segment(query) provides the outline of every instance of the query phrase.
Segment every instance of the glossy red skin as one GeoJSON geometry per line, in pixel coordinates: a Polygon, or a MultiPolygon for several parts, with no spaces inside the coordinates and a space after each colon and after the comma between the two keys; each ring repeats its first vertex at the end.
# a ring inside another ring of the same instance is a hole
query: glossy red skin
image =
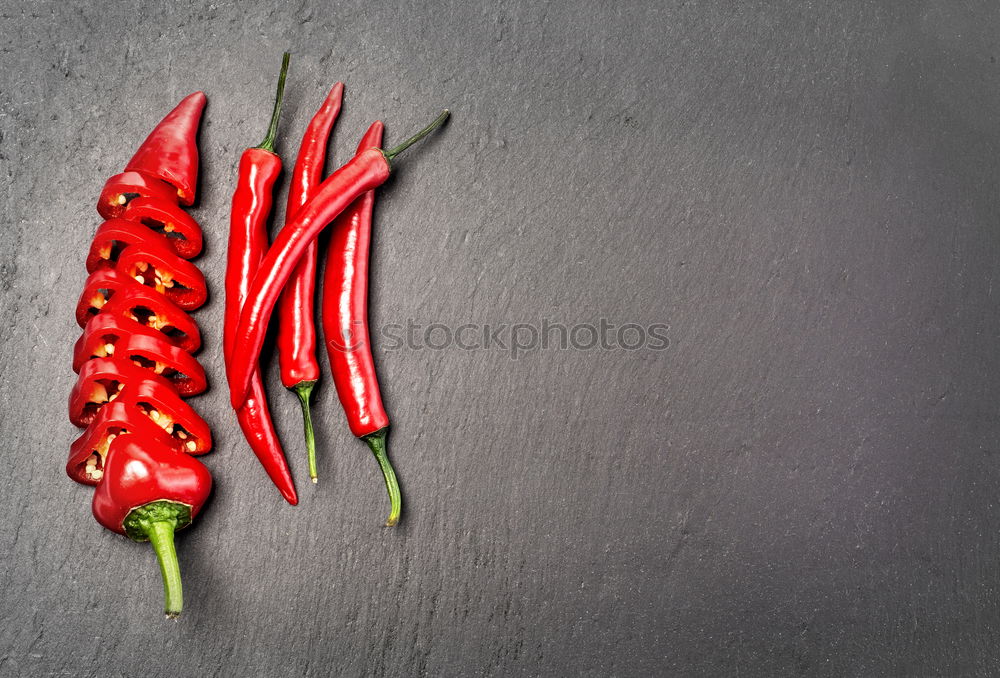
{"type": "Polygon", "coordinates": [[[103,218],[108,219],[119,217],[123,215],[129,200],[141,197],[155,199],[167,204],[176,204],[178,196],[175,189],[167,183],[147,174],[133,171],[126,171],[107,180],[102,190],[97,206],[97,211],[103,218]],[[125,203],[120,202],[121,196],[125,196],[125,203]]]}
{"type": "Polygon", "coordinates": [[[189,352],[196,352],[201,344],[200,332],[191,317],[162,295],[151,288],[140,284],[132,278],[119,274],[116,270],[100,269],[88,277],[76,309],[76,318],[79,325],[83,328],[97,312],[115,315],[130,320],[133,310],[139,307],[147,308],[156,313],[157,317],[184,333],[184,337],[171,337],[164,335],[165,340],[189,352]],[[100,309],[91,305],[91,301],[103,288],[113,293],[111,297],[100,309]]]}
{"type": "MultiPolygon", "coordinates": [[[[168,343],[163,334],[138,322],[106,313],[100,313],[90,320],[74,346],[73,370],[78,373],[87,360],[98,357],[106,343],[113,343],[115,356],[130,358],[137,355],[148,360],[158,361],[181,373],[183,377],[172,377],[167,380],[178,394],[186,397],[202,393],[207,387],[206,375],[200,363],[180,347],[168,343]]],[[[143,369],[155,374],[152,367],[143,369]]]]}
{"type": "MultiPolygon", "coordinates": [[[[226,300],[224,312],[224,359],[228,366],[233,354],[234,331],[249,285],[268,246],[267,220],[273,205],[273,188],[282,168],[280,156],[262,149],[248,149],[241,155],[236,186],[232,201],[225,282],[226,300]]],[[[285,455],[272,422],[261,377],[255,361],[249,397],[234,406],[241,429],[253,452],[283,497],[293,505],[297,504],[297,495],[285,455]]]]}
{"type": "MultiPolygon", "coordinates": [[[[316,347],[316,327],[314,315],[314,303],[317,263],[317,244],[314,240],[308,246],[278,302],[279,318],[277,344],[282,383],[288,388],[293,388],[304,382],[316,382],[320,373],[316,347]]],[[[343,84],[338,82],[333,87],[320,108],[311,120],[303,136],[290,184],[286,212],[286,224],[307,201],[321,181],[326,158],[328,142],[332,127],[341,109],[343,84]]]]}
{"type": "Polygon", "coordinates": [[[206,95],[200,91],[188,95],[156,126],[126,166],[126,171],[136,171],[159,179],[173,185],[182,204],[191,205],[195,198],[199,165],[199,156],[197,146],[197,135],[202,112],[206,104],[206,95]]]}
{"type": "Polygon", "coordinates": [[[93,515],[102,526],[124,535],[123,521],[131,510],[156,501],[167,500],[191,506],[191,520],[200,512],[212,489],[212,478],[206,467],[197,459],[154,441],[141,440],[135,435],[125,435],[115,439],[111,444],[102,479],[98,484],[92,502],[93,515]]]}
{"type": "Polygon", "coordinates": [[[327,178],[320,186],[314,195],[282,230],[266,254],[253,281],[242,309],[233,344],[239,347],[233,354],[228,367],[231,401],[234,407],[239,407],[245,398],[260,355],[266,329],[279,295],[311,242],[315,241],[318,234],[358,197],[384,183],[390,173],[389,162],[379,149],[370,149],[358,155],[327,178]]]}
{"type": "MultiPolygon", "coordinates": [[[[368,282],[369,250],[374,200],[374,191],[368,191],[352,203],[334,222],[328,251],[323,284],[322,317],[324,334],[332,373],[339,399],[344,409],[351,432],[358,437],[374,433],[390,424],[382,402],[371,349],[368,325],[368,282]]],[[[358,147],[358,153],[381,146],[383,125],[377,121],[367,131],[358,147]]]]}
{"type": "Polygon", "coordinates": [[[124,436],[135,436],[136,439],[150,444],[154,443],[180,450],[180,441],[172,437],[163,429],[147,417],[136,412],[132,406],[116,400],[102,408],[97,417],[72,444],[66,467],[67,475],[76,482],[87,485],[97,485],[99,482],[88,477],[85,472],[86,462],[92,453],[96,451],[102,441],[112,432],[119,434],[123,430],[127,431],[124,436]]]}

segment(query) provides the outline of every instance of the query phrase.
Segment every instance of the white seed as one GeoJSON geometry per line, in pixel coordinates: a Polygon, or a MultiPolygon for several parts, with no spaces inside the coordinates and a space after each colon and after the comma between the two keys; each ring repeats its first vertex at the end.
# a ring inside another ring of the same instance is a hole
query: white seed
{"type": "Polygon", "coordinates": [[[188,441],[186,445],[187,449],[192,452],[196,451],[197,447],[195,441],[188,441]]]}
{"type": "Polygon", "coordinates": [[[119,385],[118,383],[117,390],[119,391],[123,390],[125,384],[121,383],[119,385]]]}
{"type": "Polygon", "coordinates": [[[106,343],[104,347],[105,351],[107,355],[113,355],[114,351],[114,345],[111,343],[106,343]]]}
{"type": "Polygon", "coordinates": [[[159,412],[156,410],[152,410],[150,413],[150,417],[154,420],[159,420],[160,416],[159,412]]]}
{"type": "Polygon", "coordinates": [[[107,436],[107,440],[109,443],[114,440],[117,436],[117,434],[112,433],[107,436]]]}
{"type": "Polygon", "coordinates": [[[143,276],[141,275],[135,275],[134,277],[136,281],[140,283],[140,284],[144,284],[145,280],[143,276]]]}
{"type": "Polygon", "coordinates": [[[95,470],[90,474],[93,479],[100,480],[103,476],[103,471],[101,470],[95,470]]]}
{"type": "Polygon", "coordinates": [[[119,194],[116,199],[117,204],[122,205],[126,203],[127,199],[125,195],[123,194],[119,194]]]}
{"type": "Polygon", "coordinates": [[[180,430],[176,432],[177,437],[183,440],[188,438],[187,434],[182,430],[180,430]]]}
{"type": "Polygon", "coordinates": [[[173,424],[171,424],[167,426],[166,425],[165,429],[168,434],[173,434],[174,432],[174,428],[173,424]]]}

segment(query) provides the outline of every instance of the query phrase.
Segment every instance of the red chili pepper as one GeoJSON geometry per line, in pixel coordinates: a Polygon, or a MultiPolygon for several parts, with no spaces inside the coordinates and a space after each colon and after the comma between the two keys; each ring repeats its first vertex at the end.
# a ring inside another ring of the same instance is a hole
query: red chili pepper
{"type": "Polygon", "coordinates": [[[391,150],[369,149],[358,155],[327,178],[318,188],[315,194],[281,231],[264,258],[248,292],[234,336],[233,345],[240,348],[234,351],[228,366],[231,401],[236,408],[244,401],[261,351],[267,326],[278,297],[308,246],[318,234],[358,197],[384,183],[390,173],[390,162],[394,157],[441,125],[448,117],[447,109],[431,125],[391,150]]]}
{"type": "Polygon", "coordinates": [[[201,115],[206,103],[204,92],[195,92],[184,99],[158,124],[126,166],[126,172],[134,171],[160,179],[174,186],[182,204],[193,205],[196,191],[199,160],[196,137],[201,115]]]}
{"type": "MultiPolygon", "coordinates": [[[[294,390],[300,400],[303,416],[310,478],[317,483],[315,440],[310,409],[310,397],[320,373],[316,350],[316,332],[314,316],[314,296],[317,262],[317,243],[310,243],[278,302],[279,322],[277,342],[281,378],[285,387],[294,390]]],[[[309,123],[303,137],[292,176],[286,211],[286,224],[306,202],[322,179],[330,132],[341,108],[343,84],[338,82],[333,87],[320,108],[309,123]]]]}
{"type": "MultiPolygon", "coordinates": [[[[334,222],[327,257],[323,285],[322,322],[333,378],[352,433],[368,444],[382,469],[391,504],[387,526],[396,525],[401,512],[401,498],[397,480],[386,451],[386,439],[389,421],[382,402],[370,344],[367,309],[369,250],[374,200],[374,191],[368,191],[352,203],[334,222]]],[[[383,126],[381,122],[374,122],[364,136],[357,150],[358,154],[381,145],[383,126]]]]}
{"type": "Polygon", "coordinates": [[[198,328],[183,309],[192,310],[205,302],[207,291],[202,273],[185,259],[200,252],[203,237],[196,223],[179,209],[177,201],[194,201],[198,166],[196,135],[205,99],[201,92],[189,96],[157,126],[123,173],[106,182],[97,211],[109,220],[99,229],[87,260],[90,273],[75,313],[84,332],[74,350],[74,369],[80,374],[69,400],[70,421],[87,429],[72,445],[66,471],[76,481],[97,486],[93,504],[94,515],[102,525],[137,539],[152,539],[163,572],[168,616],[181,610],[180,580],[172,534],[196,515],[211,489],[211,479],[206,468],[183,452],[199,454],[211,449],[211,433],[205,421],[180,397],[205,390],[205,372],[189,353],[201,346],[198,328]]]}
{"type": "MultiPolygon", "coordinates": [[[[266,227],[273,200],[273,188],[282,168],[281,158],[273,151],[289,60],[287,52],[283,58],[273,113],[267,134],[260,146],[245,150],[240,159],[237,181],[232,201],[226,275],[225,279],[226,299],[224,316],[224,360],[228,366],[234,352],[234,338],[232,334],[249,284],[267,247],[268,239],[266,227]]],[[[292,505],[297,505],[297,494],[283,450],[272,423],[257,362],[250,377],[250,396],[234,404],[240,426],[252,450],[284,498],[292,505]]]]}
{"type": "Polygon", "coordinates": [[[198,514],[211,492],[212,480],[210,473],[200,461],[156,442],[131,435],[117,437],[110,445],[103,481],[97,486],[92,503],[93,516],[105,527],[137,541],[150,541],[157,556],[164,584],[165,610],[168,617],[174,617],[181,613],[183,605],[181,577],[173,539],[174,532],[187,526],[198,514]]]}

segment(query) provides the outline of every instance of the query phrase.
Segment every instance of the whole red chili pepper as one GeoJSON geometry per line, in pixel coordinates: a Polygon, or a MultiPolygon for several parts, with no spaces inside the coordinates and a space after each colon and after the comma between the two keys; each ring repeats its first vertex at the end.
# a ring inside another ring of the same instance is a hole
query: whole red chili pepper
{"type": "Polygon", "coordinates": [[[200,461],[156,442],[133,435],[116,437],[111,443],[103,481],[99,484],[93,496],[92,511],[98,522],[106,528],[127,536],[136,541],[150,541],[156,554],[164,584],[165,610],[168,617],[178,616],[183,606],[181,576],[173,539],[174,532],[187,526],[197,515],[210,494],[212,483],[211,474],[200,461]]]}
{"type": "Polygon", "coordinates": [[[394,157],[441,125],[450,113],[446,110],[430,125],[392,150],[368,149],[331,174],[318,188],[315,194],[296,214],[295,218],[283,228],[262,261],[245,300],[233,341],[234,351],[228,366],[231,401],[236,408],[245,400],[256,365],[259,359],[266,329],[278,297],[308,246],[318,234],[358,197],[384,183],[390,173],[390,162],[394,157]]]}
{"type": "Polygon", "coordinates": [[[76,481],[97,486],[92,507],[96,519],[106,527],[139,540],[151,539],[164,577],[167,615],[179,614],[182,602],[179,573],[172,535],[195,516],[211,490],[211,478],[204,466],[183,452],[199,454],[211,449],[211,433],[205,421],[180,397],[205,390],[205,372],[189,353],[201,345],[197,327],[185,311],[201,306],[208,296],[203,275],[185,259],[199,253],[203,237],[196,223],[178,207],[178,202],[194,202],[198,164],[196,135],[206,97],[200,91],[186,98],[157,126],[124,171],[104,184],[97,211],[108,220],[98,231],[86,262],[91,273],[77,307],[76,318],[85,331],[75,347],[73,368],[80,373],[69,402],[70,420],[87,430],[72,444],[66,471],[76,481]]]}
{"type": "MultiPolygon", "coordinates": [[[[249,284],[268,245],[267,222],[272,206],[274,185],[282,169],[281,159],[274,151],[274,142],[281,110],[284,86],[290,55],[286,53],[283,58],[273,112],[266,138],[259,146],[245,150],[240,158],[237,181],[232,202],[225,283],[226,297],[224,320],[224,361],[229,364],[235,352],[234,330],[249,284]]],[[[297,494],[283,450],[272,423],[258,366],[256,360],[250,379],[250,394],[234,405],[240,426],[252,450],[284,498],[292,505],[297,505],[297,494]]]]}
{"type": "MultiPolygon", "coordinates": [[[[389,421],[382,402],[370,344],[367,309],[369,249],[375,191],[368,191],[352,203],[333,223],[323,282],[322,323],[333,378],[352,433],[366,442],[375,456],[382,470],[390,499],[391,509],[386,525],[396,525],[401,512],[401,498],[397,480],[386,451],[386,439],[389,421]]],[[[383,126],[381,122],[374,122],[358,145],[358,154],[381,145],[383,126]]]]}
{"type": "MultiPolygon", "coordinates": [[[[317,476],[314,434],[310,409],[310,398],[320,372],[316,352],[316,333],[314,315],[314,296],[317,262],[317,245],[314,240],[307,248],[278,302],[279,322],[277,342],[281,379],[286,388],[294,390],[298,397],[302,408],[310,478],[316,484],[317,476]]],[[[293,171],[286,209],[286,223],[304,205],[322,179],[330,132],[341,108],[343,84],[338,82],[333,87],[320,108],[311,120],[304,134],[293,171]]]]}

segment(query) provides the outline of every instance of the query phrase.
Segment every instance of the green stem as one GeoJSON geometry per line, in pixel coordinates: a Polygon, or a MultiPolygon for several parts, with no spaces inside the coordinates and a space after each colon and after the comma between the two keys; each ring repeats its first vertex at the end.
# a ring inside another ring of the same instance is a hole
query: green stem
{"type": "Polygon", "coordinates": [[[382,152],[389,162],[396,156],[414,144],[422,139],[444,123],[448,118],[450,114],[449,110],[445,109],[432,123],[419,132],[402,143],[393,148],[382,152]]]}
{"type": "Polygon", "coordinates": [[[312,391],[317,381],[314,380],[301,382],[293,388],[299,398],[302,410],[304,425],[304,431],[306,443],[310,478],[314,484],[318,482],[314,430],[311,415],[310,401],[312,391]]]}
{"type": "Polygon", "coordinates": [[[393,468],[387,456],[386,439],[388,428],[384,428],[362,438],[367,444],[376,458],[383,473],[391,505],[390,514],[385,524],[387,526],[393,526],[397,524],[401,513],[401,497],[397,479],[393,468]]]}
{"type": "Polygon", "coordinates": [[[159,565],[164,585],[165,603],[165,612],[168,618],[178,617],[183,606],[183,596],[180,570],[173,539],[175,526],[175,520],[163,520],[150,523],[146,529],[146,533],[154,549],[159,565]]]}
{"type": "Polygon", "coordinates": [[[274,153],[274,144],[283,101],[283,94],[290,58],[290,54],[286,52],[283,55],[282,64],[279,76],[275,101],[269,128],[263,142],[259,146],[254,147],[274,153]]]}

